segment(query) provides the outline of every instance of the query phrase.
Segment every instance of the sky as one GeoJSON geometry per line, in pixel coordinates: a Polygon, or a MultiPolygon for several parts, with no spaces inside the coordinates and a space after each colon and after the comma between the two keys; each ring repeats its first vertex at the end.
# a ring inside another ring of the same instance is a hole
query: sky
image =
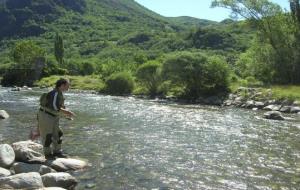
{"type": "MultiPolygon", "coordinates": [[[[134,0],[137,2],[151,10],[161,15],[169,17],[184,16],[189,16],[198,18],[203,19],[205,19],[217,21],[221,21],[227,18],[229,18],[230,12],[229,10],[222,8],[210,8],[210,5],[212,0],[134,0]]],[[[289,9],[289,5],[288,0],[272,0],[272,2],[274,2],[278,4],[282,7],[288,9],[289,9]]]]}

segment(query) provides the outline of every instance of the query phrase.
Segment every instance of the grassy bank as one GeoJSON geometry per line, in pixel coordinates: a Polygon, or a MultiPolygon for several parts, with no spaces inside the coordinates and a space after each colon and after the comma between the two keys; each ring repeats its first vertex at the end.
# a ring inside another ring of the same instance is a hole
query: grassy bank
{"type": "Polygon", "coordinates": [[[56,81],[61,78],[66,78],[70,80],[71,84],[71,89],[90,90],[96,90],[98,91],[104,88],[104,83],[99,77],[94,75],[86,76],[58,76],[54,75],[56,76],[52,76],[44,78],[34,84],[40,87],[52,87],[54,86],[56,81]]]}
{"type": "MultiPolygon", "coordinates": [[[[58,79],[62,77],[67,78],[71,81],[71,88],[73,89],[88,90],[95,90],[99,91],[103,89],[105,85],[103,80],[99,78],[99,77],[95,75],[83,76],[58,76],[54,75],[56,76],[52,76],[44,78],[37,82],[35,84],[40,87],[53,87],[55,83],[58,79]]],[[[300,86],[290,85],[273,85],[275,86],[265,87],[260,87],[262,92],[266,92],[270,88],[272,92],[272,97],[275,99],[284,99],[295,100],[300,101],[300,86]]],[[[232,83],[230,87],[231,91],[234,92],[241,86],[245,86],[244,85],[237,83],[232,83]]],[[[139,90],[137,85],[135,90],[134,88],[134,95],[139,90]]]]}
{"type": "Polygon", "coordinates": [[[230,88],[231,92],[235,93],[240,86],[249,87],[260,88],[263,96],[264,95],[269,91],[267,90],[271,89],[272,94],[272,98],[276,100],[286,99],[296,101],[300,101],[300,84],[299,86],[293,85],[279,85],[263,86],[259,85],[257,86],[253,85],[249,85],[239,82],[234,82],[236,83],[231,83],[230,88]]]}
{"type": "Polygon", "coordinates": [[[287,99],[300,101],[300,86],[290,85],[282,86],[276,85],[278,86],[271,86],[272,94],[273,92],[273,97],[276,99],[287,99]]]}

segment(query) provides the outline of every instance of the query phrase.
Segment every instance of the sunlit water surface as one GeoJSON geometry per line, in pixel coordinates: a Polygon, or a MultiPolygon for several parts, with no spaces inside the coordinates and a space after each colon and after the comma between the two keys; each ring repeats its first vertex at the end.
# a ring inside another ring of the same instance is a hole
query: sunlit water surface
{"type": "MultiPolygon", "coordinates": [[[[283,189],[290,190],[300,190],[300,127],[299,116],[293,115],[294,121],[274,121],[262,119],[263,112],[256,112],[242,109],[189,105],[181,105],[163,102],[137,99],[97,95],[85,93],[66,93],[66,105],[77,114],[76,120],[72,121],[61,119],[61,125],[65,134],[63,143],[65,151],[73,157],[77,157],[88,160],[90,165],[86,170],[73,173],[80,182],[77,189],[85,189],[90,188],[107,190],[114,189],[201,189],[213,190],[223,189],[238,190],[254,189],[263,190],[283,189]]],[[[0,143],[9,143],[28,139],[29,130],[36,125],[36,114],[39,97],[43,91],[12,92],[6,88],[0,88],[0,109],[4,109],[12,116],[8,119],[0,121],[0,143]]]]}

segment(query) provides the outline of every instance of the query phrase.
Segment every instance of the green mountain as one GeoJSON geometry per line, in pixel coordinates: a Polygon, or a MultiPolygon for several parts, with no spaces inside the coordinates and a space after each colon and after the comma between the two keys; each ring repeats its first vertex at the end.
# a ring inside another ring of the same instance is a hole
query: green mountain
{"type": "Polygon", "coordinates": [[[193,51],[198,51],[199,49],[223,51],[243,51],[248,44],[239,40],[243,34],[235,27],[230,27],[233,23],[227,24],[187,17],[170,18],[164,17],[145,8],[133,0],[21,0],[0,0],[0,25],[5,27],[0,27],[0,56],[4,58],[0,60],[0,64],[10,65],[9,51],[17,41],[25,39],[30,39],[46,50],[49,60],[54,62],[53,49],[54,38],[57,31],[63,37],[65,44],[65,59],[71,74],[78,74],[74,65],[78,65],[84,62],[92,62],[99,65],[110,62],[121,62],[126,65],[131,64],[140,64],[146,61],[158,58],[167,53],[186,50],[193,51]],[[226,48],[229,43],[230,47],[226,48]]]}
{"type": "Polygon", "coordinates": [[[203,27],[216,25],[220,24],[218,22],[204,19],[200,19],[192,17],[186,16],[182,16],[178,17],[168,17],[168,20],[178,25],[183,25],[181,26],[186,28],[190,27],[203,27]]]}

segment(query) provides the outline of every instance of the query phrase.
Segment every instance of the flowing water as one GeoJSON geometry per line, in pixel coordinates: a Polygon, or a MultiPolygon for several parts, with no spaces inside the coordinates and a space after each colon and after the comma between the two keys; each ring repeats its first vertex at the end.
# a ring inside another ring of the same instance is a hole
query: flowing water
{"type": "MultiPolygon", "coordinates": [[[[118,189],[202,189],[215,190],[220,189],[241,190],[252,189],[269,190],[273,189],[300,190],[300,127],[299,116],[293,115],[295,121],[274,121],[261,119],[263,112],[256,112],[242,109],[189,105],[182,105],[156,101],[78,93],[66,93],[66,105],[77,114],[77,118],[72,122],[61,118],[61,125],[64,131],[64,148],[71,156],[85,159],[89,161],[90,165],[86,170],[72,173],[81,181],[76,189],[85,189],[89,188],[109,190],[118,189]]],[[[28,138],[29,129],[36,125],[36,113],[39,97],[43,91],[12,92],[6,88],[0,88],[0,109],[4,109],[12,116],[8,119],[0,121],[0,143],[10,143],[28,138]]]]}

